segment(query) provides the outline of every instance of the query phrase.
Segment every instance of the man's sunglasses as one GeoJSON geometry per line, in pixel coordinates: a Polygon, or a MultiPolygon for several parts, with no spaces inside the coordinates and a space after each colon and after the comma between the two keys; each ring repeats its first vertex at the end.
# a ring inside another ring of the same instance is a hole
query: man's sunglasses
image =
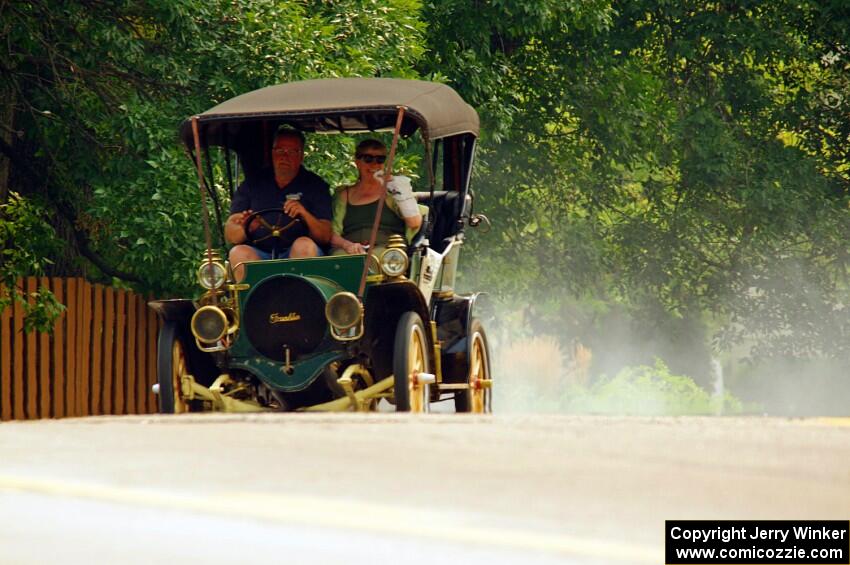
{"type": "Polygon", "coordinates": [[[372,164],[373,162],[379,164],[383,164],[386,160],[387,157],[384,155],[377,155],[361,154],[357,154],[356,158],[368,164],[372,164]]]}

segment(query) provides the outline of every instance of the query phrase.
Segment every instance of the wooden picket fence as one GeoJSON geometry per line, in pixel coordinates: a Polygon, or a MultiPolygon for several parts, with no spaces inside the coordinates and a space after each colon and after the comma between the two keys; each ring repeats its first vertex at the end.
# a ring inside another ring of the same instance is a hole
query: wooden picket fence
{"type": "Polygon", "coordinates": [[[80,278],[62,278],[30,277],[19,281],[20,287],[30,294],[40,287],[48,287],[67,308],[55,324],[53,334],[32,332],[28,334],[23,333],[23,310],[19,305],[5,309],[0,315],[0,420],[68,417],[111,414],[138,414],[156,412],[156,399],[150,388],[156,380],[156,343],[158,331],[158,318],[146,305],[147,299],[134,293],[90,283],[80,278]]]}

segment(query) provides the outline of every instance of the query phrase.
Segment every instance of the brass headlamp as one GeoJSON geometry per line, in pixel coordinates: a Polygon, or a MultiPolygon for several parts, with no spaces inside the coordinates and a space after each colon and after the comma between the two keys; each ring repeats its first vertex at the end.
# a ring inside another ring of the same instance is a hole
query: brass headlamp
{"type": "Polygon", "coordinates": [[[402,277],[406,273],[409,262],[406,250],[407,246],[403,236],[395,234],[389,238],[386,250],[382,253],[379,261],[382,272],[389,278],[397,278],[402,277]]]}
{"type": "Polygon", "coordinates": [[[202,287],[208,290],[214,290],[223,286],[227,279],[227,270],[217,251],[212,251],[205,253],[201,264],[197,272],[198,281],[202,287]]]}

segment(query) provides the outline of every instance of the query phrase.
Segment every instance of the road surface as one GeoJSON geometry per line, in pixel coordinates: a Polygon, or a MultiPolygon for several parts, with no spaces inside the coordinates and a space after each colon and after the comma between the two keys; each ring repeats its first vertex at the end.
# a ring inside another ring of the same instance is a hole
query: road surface
{"type": "Polygon", "coordinates": [[[0,424],[0,563],[461,563],[663,563],[664,519],[850,519],[850,420],[745,418],[626,418],[535,415],[276,415],[132,416],[0,424]]]}

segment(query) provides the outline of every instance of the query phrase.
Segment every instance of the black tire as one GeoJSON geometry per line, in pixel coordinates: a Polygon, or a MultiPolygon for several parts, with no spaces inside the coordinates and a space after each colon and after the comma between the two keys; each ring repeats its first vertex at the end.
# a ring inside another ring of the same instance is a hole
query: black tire
{"type": "Polygon", "coordinates": [[[181,371],[186,371],[186,350],[181,339],[176,322],[165,322],[158,336],[157,355],[157,378],[159,387],[158,404],[160,413],[167,414],[189,412],[189,406],[175,395],[175,390],[178,386],[177,379],[181,371]]]}
{"type": "Polygon", "coordinates": [[[397,412],[407,412],[411,410],[409,382],[409,373],[413,371],[430,372],[430,358],[428,348],[428,341],[424,325],[419,315],[415,312],[410,311],[403,313],[397,325],[394,343],[393,364],[395,408],[397,412]]]}
{"type": "MultiPolygon", "coordinates": [[[[467,346],[467,361],[468,365],[467,376],[467,383],[471,385],[475,379],[492,379],[489,349],[485,331],[479,319],[473,318],[471,323],[467,346]],[[473,374],[476,370],[478,374],[473,374]]],[[[474,391],[470,389],[456,392],[454,399],[456,412],[461,413],[473,412],[474,404],[474,391]]],[[[484,388],[479,393],[479,400],[483,409],[483,413],[492,413],[492,388],[484,388]]]]}

